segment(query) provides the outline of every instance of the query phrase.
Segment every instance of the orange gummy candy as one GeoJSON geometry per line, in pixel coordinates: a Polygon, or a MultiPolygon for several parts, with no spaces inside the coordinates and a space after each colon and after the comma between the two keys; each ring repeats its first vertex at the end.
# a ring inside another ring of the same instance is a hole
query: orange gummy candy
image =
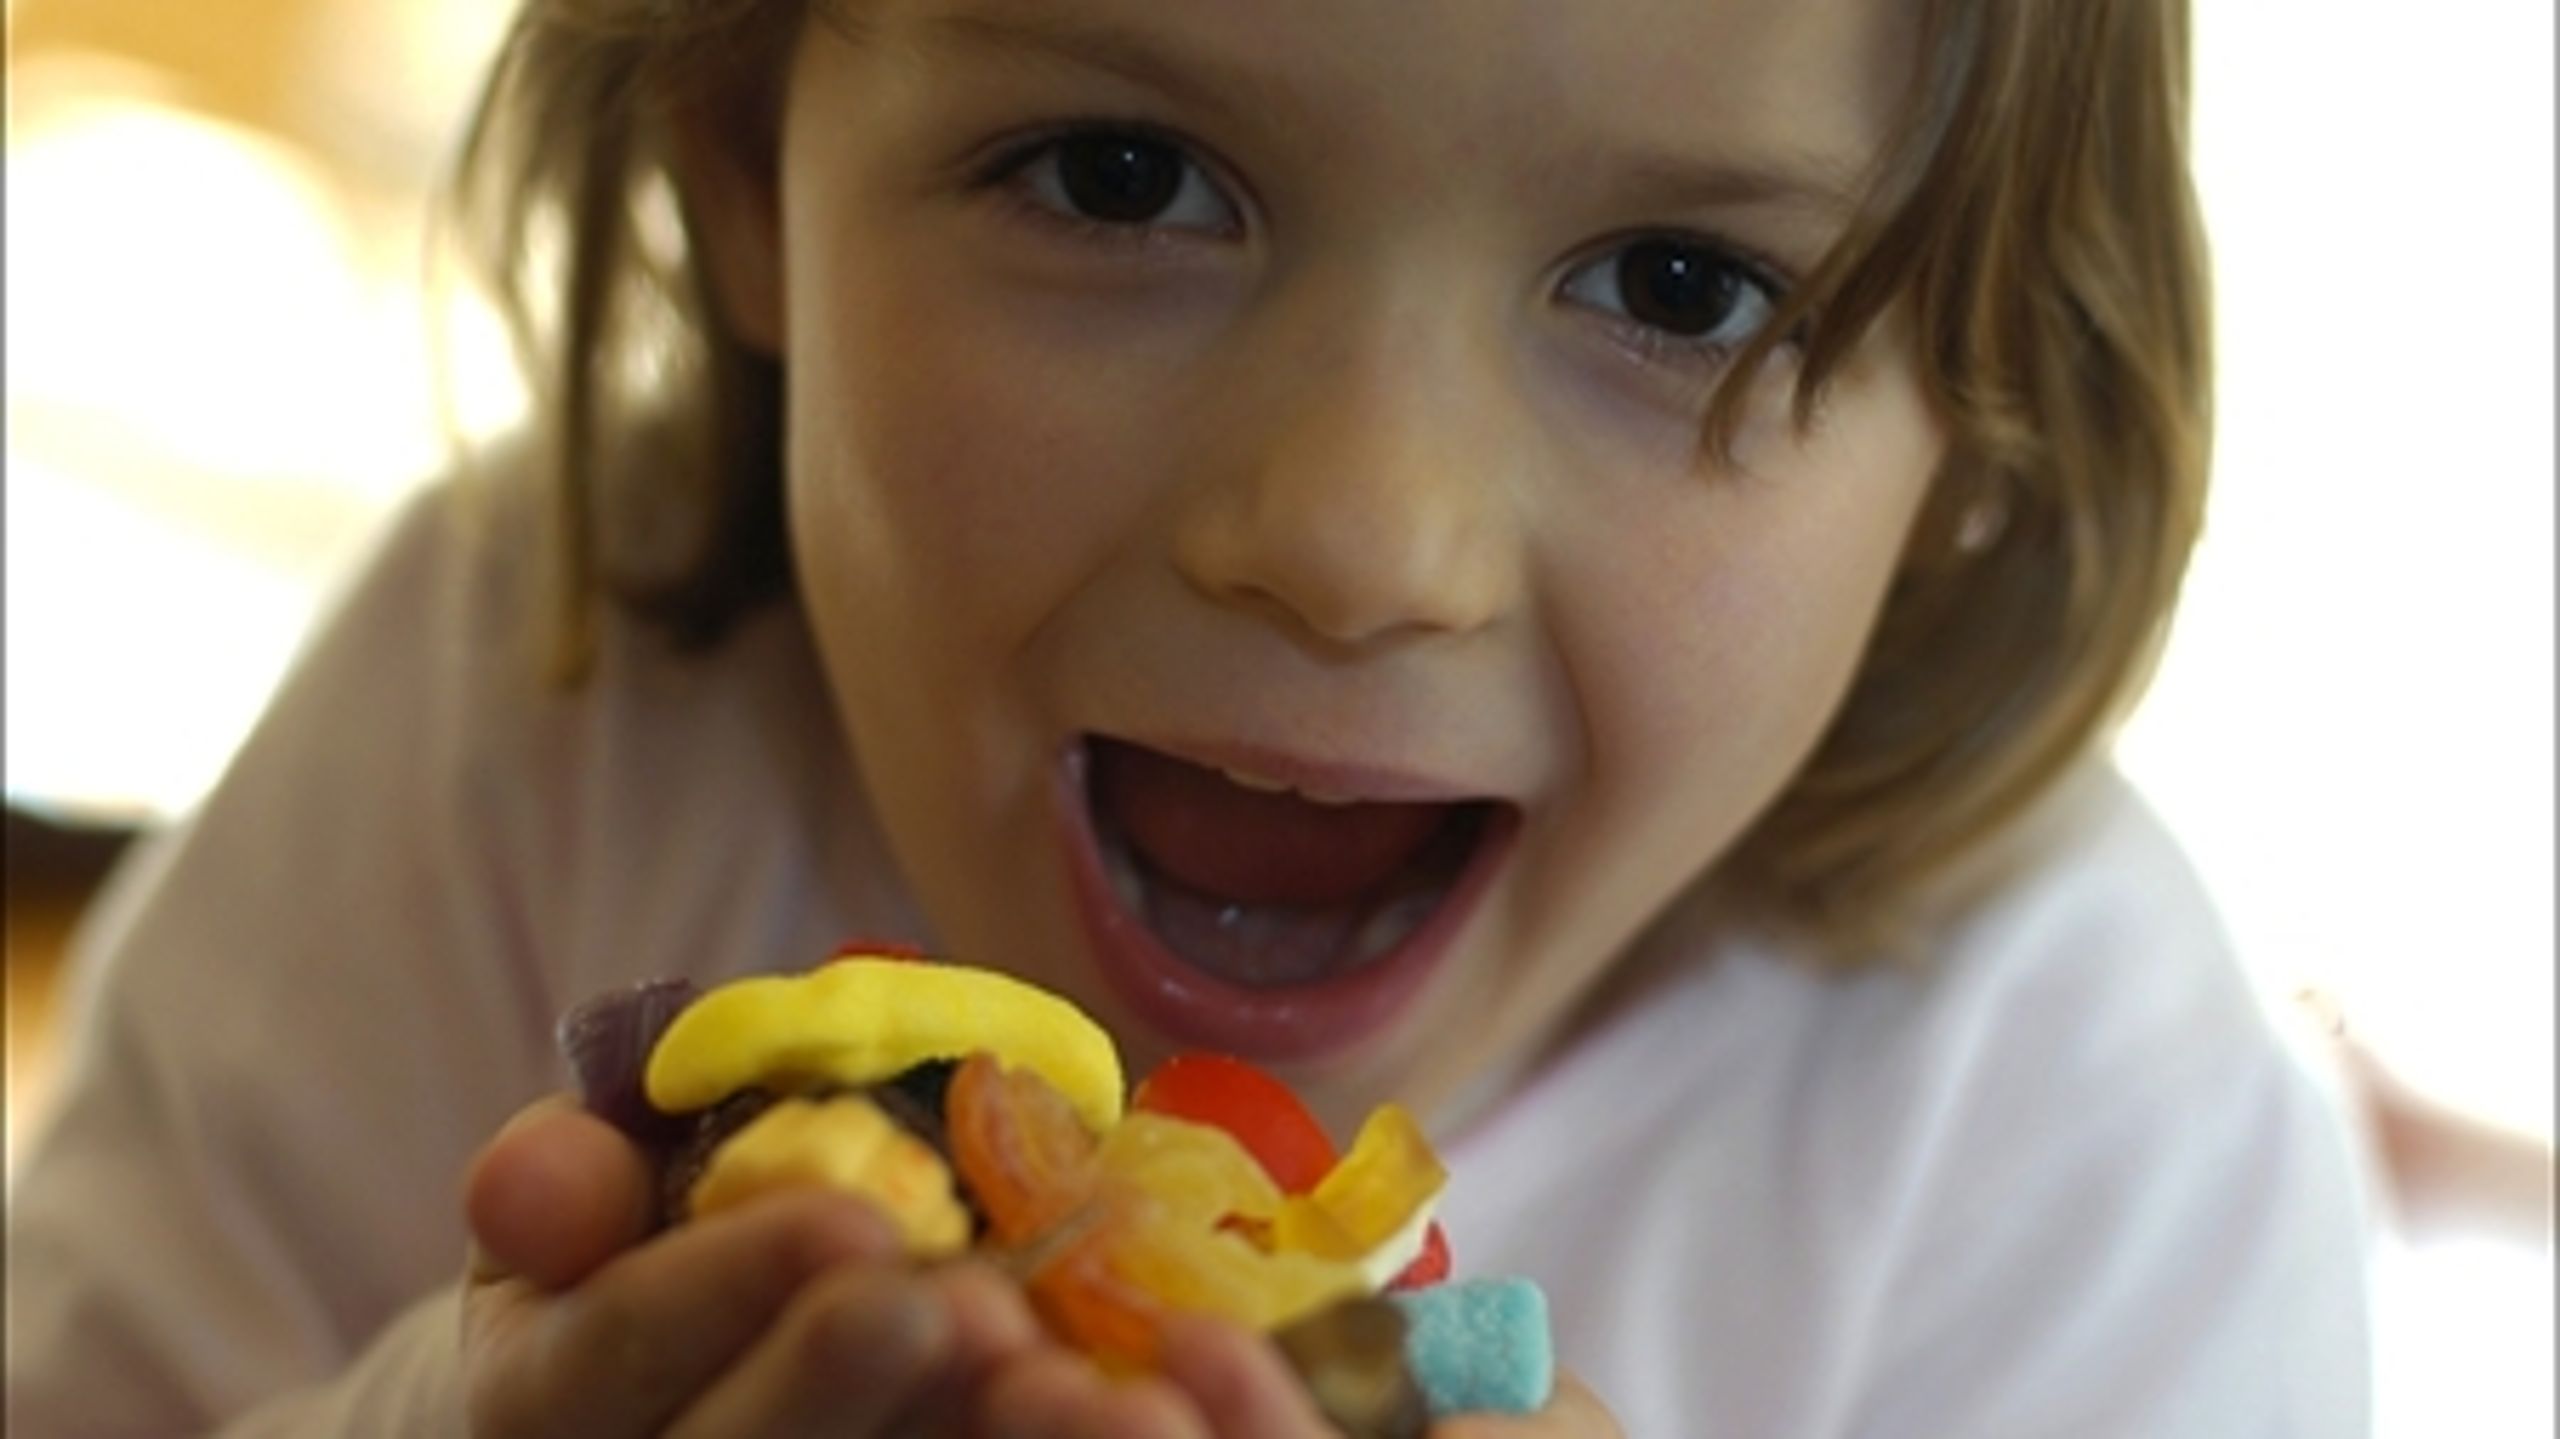
{"type": "Polygon", "coordinates": [[[1285,1200],[1262,1166],[1233,1136],[1218,1128],[1160,1114],[1130,1113],[1097,1140],[1069,1105],[1037,1072],[1004,1067],[990,1055],[976,1053],[960,1063],[946,1093],[946,1123],[954,1160],[999,1242],[1035,1253],[1043,1242],[1057,1244],[1024,1281],[1033,1304],[1052,1331],[1111,1368],[1153,1368],[1164,1318],[1171,1310],[1202,1311],[1265,1332],[1368,1287],[1356,1266],[1325,1255],[1271,1251],[1263,1243],[1285,1200]]]}
{"type": "Polygon", "coordinates": [[[954,1162],[999,1242],[1016,1246],[1048,1232],[1080,1211],[1092,1197],[1097,1141],[1063,1096],[1031,1069],[1006,1067],[983,1050],[967,1056],[955,1070],[945,1094],[945,1123],[954,1162]]]}
{"type": "Polygon", "coordinates": [[[1165,1304],[1116,1272],[1111,1260],[1129,1216],[1116,1214],[1104,1217],[1030,1277],[1026,1286],[1034,1310],[1053,1333],[1109,1370],[1122,1373],[1150,1370],[1157,1366],[1161,1332],[1168,1313],[1165,1304]]]}

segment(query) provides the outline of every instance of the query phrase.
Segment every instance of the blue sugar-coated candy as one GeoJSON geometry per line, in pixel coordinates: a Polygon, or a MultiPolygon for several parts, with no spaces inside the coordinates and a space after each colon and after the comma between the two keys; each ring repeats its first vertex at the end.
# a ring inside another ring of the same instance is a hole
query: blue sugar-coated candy
{"type": "Polygon", "coordinates": [[[1534,1281],[1523,1278],[1485,1278],[1446,1283],[1388,1295],[1403,1310],[1407,1321],[1405,1349],[1408,1364],[1434,1418],[1472,1412],[1527,1415],[1544,1407],[1553,1388],[1554,1360],[1546,1296],[1534,1281]]]}

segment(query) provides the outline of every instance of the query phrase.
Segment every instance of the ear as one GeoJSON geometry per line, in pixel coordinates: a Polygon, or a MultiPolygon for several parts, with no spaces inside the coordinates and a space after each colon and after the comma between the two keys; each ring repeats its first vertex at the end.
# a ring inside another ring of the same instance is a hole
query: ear
{"type": "Polygon", "coordinates": [[[1902,573],[1909,578],[1937,579],[1965,570],[2002,540],[2011,521],[2015,481],[1995,468],[1951,449],[1942,460],[1906,542],[1902,558],[1902,573]]]}
{"type": "Polygon", "coordinates": [[[736,341],[768,357],[780,357],[788,334],[781,229],[779,117],[748,94],[732,92],[679,104],[668,113],[670,166],[688,236],[722,324],[736,341]]]}

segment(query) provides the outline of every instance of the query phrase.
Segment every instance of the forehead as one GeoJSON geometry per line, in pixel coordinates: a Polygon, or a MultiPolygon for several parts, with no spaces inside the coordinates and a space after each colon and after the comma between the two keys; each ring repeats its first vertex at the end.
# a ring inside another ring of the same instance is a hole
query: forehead
{"type": "Polygon", "coordinates": [[[1915,65],[1909,0],[884,0],[867,10],[865,28],[956,64],[1005,56],[1091,61],[1196,89],[1204,100],[1346,139],[1399,129],[1489,140],[1536,138],[1564,150],[1608,140],[1642,149],[1783,152],[1816,168],[1859,171],[1884,135],[1915,65]]]}

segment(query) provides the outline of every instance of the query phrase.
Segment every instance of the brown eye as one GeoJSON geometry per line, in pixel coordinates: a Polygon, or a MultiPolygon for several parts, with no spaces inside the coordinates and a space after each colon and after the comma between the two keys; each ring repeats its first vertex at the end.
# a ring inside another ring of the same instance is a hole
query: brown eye
{"type": "Polygon", "coordinates": [[[1736,266],[1698,248],[1658,240],[1636,244],[1621,252],[1616,266],[1618,287],[1630,315],[1641,322],[1681,335],[1700,335],[1714,332],[1750,297],[1751,283],[1736,266]]]}
{"type": "Polygon", "coordinates": [[[1117,227],[1144,227],[1226,233],[1241,226],[1237,209],[1178,143],[1141,132],[1097,128],[1073,132],[1042,142],[1018,161],[1018,180],[1038,204],[1062,216],[1117,227]]]}
{"type": "Polygon", "coordinates": [[[1096,132],[1059,141],[1058,168],[1060,186],[1067,199],[1086,217],[1113,223],[1139,224],[1153,221],[1164,212],[1180,191],[1189,164],[1173,147],[1152,139],[1096,132]]]}
{"type": "Polygon", "coordinates": [[[1736,347],[1748,341],[1767,320],[1776,306],[1776,287],[1754,265],[1714,245],[1675,238],[1654,237],[1634,241],[1584,263],[1568,277],[1562,290],[1567,299],[1609,313],[1620,315],[1648,329],[1712,349],[1736,347]]]}

